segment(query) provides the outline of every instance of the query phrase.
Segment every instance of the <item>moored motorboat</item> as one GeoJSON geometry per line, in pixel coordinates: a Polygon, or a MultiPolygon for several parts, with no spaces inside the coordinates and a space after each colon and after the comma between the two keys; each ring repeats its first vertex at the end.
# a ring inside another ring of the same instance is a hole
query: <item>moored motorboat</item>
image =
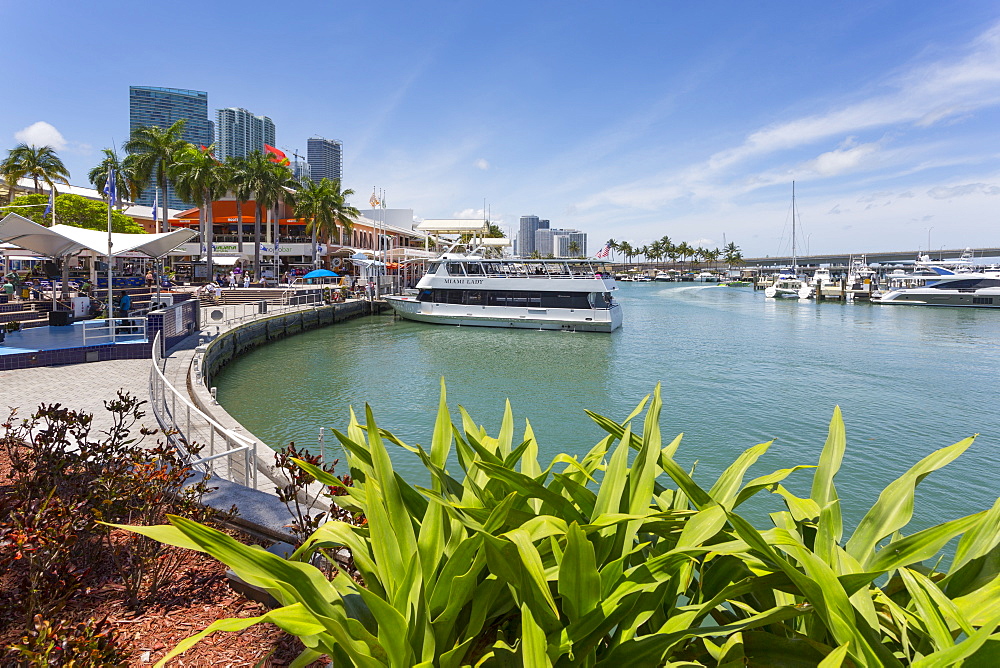
{"type": "Polygon", "coordinates": [[[936,275],[932,276],[920,275],[910,275],[905,282],[901,276],[896,277],[896,284],[903,287],[894,287],[871,301],[881,304],[899,304],[929,306],[956,306],[982,308],[1000,308],[1000,278],[997,274],[984,272],[956,271],[942,267],[930,266],[936,275]]]}

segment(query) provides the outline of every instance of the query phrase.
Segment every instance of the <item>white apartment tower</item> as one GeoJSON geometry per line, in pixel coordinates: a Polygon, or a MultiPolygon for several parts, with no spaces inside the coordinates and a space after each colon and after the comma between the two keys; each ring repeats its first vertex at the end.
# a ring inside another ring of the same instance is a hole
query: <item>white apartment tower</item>
{"type": "Polygon", "coordinates": [[[265,116],[257,116],[242,108],[217,109],[215,128],[216,157],[222,160],[228,157],[244,157],[255,151],[263,152],[265,144],[275,146],[275,126],[272,120],[265,116]]]}

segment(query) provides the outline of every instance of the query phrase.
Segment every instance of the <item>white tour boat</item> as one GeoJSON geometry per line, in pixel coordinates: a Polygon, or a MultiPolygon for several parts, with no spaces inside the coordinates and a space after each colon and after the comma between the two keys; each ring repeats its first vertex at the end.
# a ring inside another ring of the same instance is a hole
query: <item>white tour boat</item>
{"type": "Polygon", "coordinates": [[[937,276],[916,276],[908,277],[923,283],[891,289],[873,301],[880,304],[900,304],[934,306],[959,306],[983,308],[1000,308],[1000,276],[994,273],[965,271],[954,271],[941,267],[932,267],[937,276]]]}
{"type": "Polygon", "coordinates": [[[418,281],[416,296],[395,295],[384,298],[402,318],[425,322],[456,325],[603,332],[611,332],[622,325],[622,309],[611,295],[617,288],[614,277],[595,270],[593,264],[586,260],[491,259],[478,255],[478,249],[468,254],[446,253],[429,264],[428,272],[418,281]]]}

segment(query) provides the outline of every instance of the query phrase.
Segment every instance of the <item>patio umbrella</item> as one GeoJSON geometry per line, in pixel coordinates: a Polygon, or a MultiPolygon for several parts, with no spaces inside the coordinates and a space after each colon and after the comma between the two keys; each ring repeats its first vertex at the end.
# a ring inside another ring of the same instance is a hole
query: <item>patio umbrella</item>
{"type": "Polygon", "coordinates": [[[337,277],[340,275],[330,270],[322,269],[317,269],[319,270],[314,270],[301,277],[304,279],[309,279],[331,277],[337,277]]]}

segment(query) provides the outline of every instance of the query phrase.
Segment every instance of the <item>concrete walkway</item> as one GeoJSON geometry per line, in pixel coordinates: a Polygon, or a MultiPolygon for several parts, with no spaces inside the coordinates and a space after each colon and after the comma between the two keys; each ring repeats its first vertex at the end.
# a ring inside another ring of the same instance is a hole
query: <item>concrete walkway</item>
{"type": "MultiPolygon", "coordinates": [[[[94,414],[94,429],[105,430],[111,427],[112,421],[102,402],[115,399],[118,390],[123,389],[145,401],[149,398],[148,384],[150,360],[141,359],[136,360],[117,360],[82,364],[0,371],[0,408],[3,412],[3,418],[7,417],[8,407],[17,408],[19,417],[27,417],[42,403],[58,403],[73,410],[82,410],[94,414]]],[[[159,427],[148,408],[140,424],[150,428],[159,427]]]]}

